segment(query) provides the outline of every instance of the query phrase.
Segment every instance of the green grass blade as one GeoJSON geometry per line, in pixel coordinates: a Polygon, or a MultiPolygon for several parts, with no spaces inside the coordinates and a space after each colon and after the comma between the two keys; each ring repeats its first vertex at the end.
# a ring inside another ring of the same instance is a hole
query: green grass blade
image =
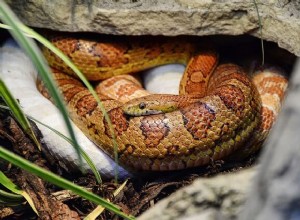
{"type": "Polygon", "coordinates": [[[0,18],[2,22],[12,27],[9,30],[13,37],[26,52],[28,54],[38,70],[43,81],[47,87],[49,92],[54,100],[57,106],[60,110],[63,116],[63,118],[68,129],[71,138],[74,142],[77,153],[79,157],[80,162],[82,163],[82,159],[80,153],[80,147],[77,141],[73,130],[71,124],[70,120],[63,101],[59,93],[56,88],[55,84],[45,60],[40,51],[37,47],[33,40],[25,36],[21,30],[24,26],[13,13],[9,7],[8,7],[4,1],[0,1],[0,18]]]}
{"type": "MultiPolygon", "coordinates": [[[[82,148],[80,148],[80,152],[82,156],[85,160],[91,169],[95,176],[97,183],[100,184],[102,183],[102,180],[100,174],[97,169],[95,165],[91,159],[82,148]]],[[[49,126],[32,117],[25,114],[25,116],[31,120],[44,126],[52,131],[64,139],[72,145],[74,146],[74,144],[72,140],[65,136],[63,134],[49,126]]],[[[6,110],[10,111],[11,109],[8,107],[0,104],[0,108],[6,110]]]]}
{"type": "Polygon", "coordinates": [[[21,109],[18,103],[12,95],[3,81],[0,78],[0,94],[3,98],[6,103],[9,107],[12,113],[20,125],[23,129],[30,137],[34,142],[39,149],[40,150],[41,150],[41,146],[34,133],[32,129],[30,124],[25,115],[21,109]]]}
{"type": "MultiPolygon", "coordinates": [[[[114,149],[114,159],[116,164],[118,164],[118,155],[117,150],[118,148],[114,131],[111,121],[101,101],[95,91],[91,85],[81,72],[72,62],[72,61],[57,48],[52,45],[49,41],[39,34],[33,30],[22,24],[21,29],[25,35],[36,40],[46,47],[48,48],[67,64],[77,75],[82,81],[91,93],[96,100],[99,106],[99,107],[104,115],[105,119],[107,122],[110,129],[110,133],[112,134],[112,138],[114,149]]],[[[116,165],[115,172],[115,179],[117,183],[118,175],[118,168],[116,165]]],[[[11,27],[6,25],[1,25],[0,23],[0,27],[7,29],[11,29],[11,27]]]]}
{"type": "MultiPolygon", "coordinates": [[[[102,182],[101,176],[100,175],[96,167],[91,159],[87,154],[82,148],[80,148],[80,152],[85,161],[86,161],[94,174],[95,177],[98,184],[101,184],[102,182]]],[[[58,131],[47,125],[34,118],[30,116],[26,116],[37,123],[42,125],[46,127],[52,131],[72,145],[74,145],[73,141],[58,131]]],[[[1,108],[1,104],[0,106],[1,108]]]]}
{"type": "Polygon", "coordinates": [[[70,190],[75,193],[86,199],[104,207],[108,210],[112,212],[125,219],[133,220],[134,217],[126,215],[125,213],[121,212],[119,207],[96,195],[71,182],[62,178],[55,174],[36,165],[26,160],[21,157],[16,155],[11,152],[0,146],[0,157],[17,166],[27,171],[36,175],[44,180],[54,184],[62,188],[70,190]]]}
{"type": "MultiPolygon", "coordinates": [[[[22,30],[29,36],[36,40],[46,47],[48,48],[54,53],[61,59],[66,63],[65,64],[69,66],[77,75],[87,88],[93,96],[97,102],[99,107],[104,115],[105,119],[107,122],[110,129],[110,133],[112,134],[112,138],[114,149],[115,154],[114,157],[116,164],[118,164],[118,157],[117,150],[118,148],[116,140],[115,134],[110,118],[107,113],[102,103],[97,94],[93,88],[93,87],[88,81],[84,75],[81,72],[72,62],[68,57],[57,48],[52,45],[49,41],[39,34],[33,30],[25,26],[24,26],[22,30]]],[[[116,165],[115,176],[116,182],[118,178],[118,168],[116,165]]]]}
{"type": "MultiPolygon", "coordinates": [[[[10,203],[15,202],[13,203],[19,204],[23,202],[24,202],[24,198],[20,195],[14,193],[10,193],[3,190],[0,190],[0,200],[6,202],[10,203]]],[[[1,179],[0,182],[1,184],[1,179]]]]}
{"type": "Polygon", "coordinates": [[[28,203],[31,207],[34,212],[38,215],[38,213],[32,200],[28,193],[22,190],[17,186],[8,178],[4,175],[4,173],[0,171],[0,183],[5,187],[15,193],[21,195],[26,199],[28,203]]]}
{"type": "MultiPolygon", "coordinates": [[[[105,210],[102,206],[98,205],[93,211],[86,216],[83,220],[94,220],[98,218],[101,213],[105,210]]],[[[115,198],[122,190],[123,190],[126,185],[128,181],[129,180],[125,180],[114,192],[113,194],[115,198]]]]}
{"type": "Polygon", "coordinates": [[[261,17],[260,16],[257,3],[256,0],[253,0],[253,3],[255,7],[258,18],[259,25],[260,35],[261,44],[262,56],[262,66],[264,65],[265,61],[264,46],[263,36],[262,29],[261,17]]]}

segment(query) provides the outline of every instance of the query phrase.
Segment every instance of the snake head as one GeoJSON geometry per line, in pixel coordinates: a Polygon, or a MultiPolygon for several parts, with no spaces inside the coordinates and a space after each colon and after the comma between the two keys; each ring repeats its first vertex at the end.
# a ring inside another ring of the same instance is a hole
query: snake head
{"type": "Polygon", "coordinates": [[[163,111],[159,109],[155,108],[155,104],[152,103],[139,102],[135,104],[134,103],[130,104],[126,104],[123,106],[123,110],[125,114],[132,116],[141,116],[157,114],[163,113],[163,111]],[[154,105],[154,109],[153,107],[154,105]]]}
{"type": "Polygon", "coordinates": [[[142,116],[158,114],[170,112],[175,110],[178,109],[178,105],[177,100],[174,100],[173,95],[150,95],[143,97],[134,99],[124,104],[122,108],[125,114],[132,116],[142,116]]]}

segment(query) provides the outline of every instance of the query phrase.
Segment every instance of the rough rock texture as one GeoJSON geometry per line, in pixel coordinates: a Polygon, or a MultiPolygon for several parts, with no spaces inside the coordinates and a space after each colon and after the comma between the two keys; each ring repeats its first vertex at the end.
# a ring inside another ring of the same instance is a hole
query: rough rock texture
{"type": "MultiPolygon", "coordinates": [[[[64,31],[87,31],[110,34],[141,35],[205,35],[226,34],[230,35],[249,34],[257,37],[260,36],[258,15],[253,1],[235,0],[171,0],[167,1],[149,0],[70,0],[63,1],[59,0],[31,0],[27,1],[23,0],[17,1],[7,0],[18,16],[27,24],[34,27],[42,27],[64,31]]],[[[263,39],[275,42],[280,46],[299,56],[300,52],[300,4],[298,0],[264,0],[257,4],[263,27],[263,39]]]]}
{"type": "Polygon", "coordinates": [[[240,171],[239,172],[225,175],[221,175],[211,178],[200,178],[194,181],[193,184],[178,191],[166,199],[159,202],[151,209],[138,218],[140,220],[148,220],[157,219],[164,220],[183,219],[187,220],[198,219],[218,219],[218,217],[223,217],[220,219],[236,219],[242,208],[245,202],[247,194],[255,172],[255,169],[251,168],[251,169],[240,171]]]}
{"type": "Polygon", "coordinates": [[[262,156],[261,161],[261,169],[259,169],[257,178],[255,179],[255,183],[252,187],[250,195],[244,210],[240,215],[240,219],[250,220],[254,219],[259,220],[270,219],[275,220],[296,219],[300,219],[300,152],[299,148],[300,138],[300,68],[300,61],[299,59],[297,65],[290,81],[290,90],[286,100],[285,105],[273,132],[270,137],[266,150],[262,156]]]}

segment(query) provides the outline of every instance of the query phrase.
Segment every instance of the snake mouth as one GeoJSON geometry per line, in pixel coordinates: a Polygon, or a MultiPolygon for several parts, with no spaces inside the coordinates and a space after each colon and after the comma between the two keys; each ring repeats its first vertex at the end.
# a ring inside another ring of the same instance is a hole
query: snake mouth
{"type": "Polygon", "coordinates": [[[126,112],[124,113],[127,114],[127,115],[137,117],[141,116],[145,116],[159,114],[165,113],[163,111],[159,110],[151,109],[147,109],[149,110],[140,111],[134,112],[136,111],[126,112]]]}

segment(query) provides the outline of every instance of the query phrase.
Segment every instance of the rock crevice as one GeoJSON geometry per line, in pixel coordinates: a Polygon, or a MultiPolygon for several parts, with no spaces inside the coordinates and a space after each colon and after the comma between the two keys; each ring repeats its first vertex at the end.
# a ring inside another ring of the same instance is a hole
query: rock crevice
{"type": "MultiPolygon", "coordinates": [[[[193,0],[172,0],[168,1],[146,0],[124,0],[120,1],[114,0],[107,0],[103,1],[97,0],[84,0],[78,1],[72,0],[62,1],[58,0],[48,1],[46,0],[16,1],[9,0],[9,4],[24,23],[30,26],[70,32],[84,31],[108,34],[121,35],[165,35],[169,36],[180,35],[194,35],[198,36],[222,34],[229,35],[235,35],[248,34],[260,38],[259,21],[256,9],[253,1],[231,0],[214,1],[210,0],[201,1],[193,0]]],[[[281,47],[300,57],[300,3],[296,0],[292,1],[278,0],[280,1],[268,0],[260,2],[256,1],[263,30],[262,38],[266,40],[275,42],[281,47]]]]}

